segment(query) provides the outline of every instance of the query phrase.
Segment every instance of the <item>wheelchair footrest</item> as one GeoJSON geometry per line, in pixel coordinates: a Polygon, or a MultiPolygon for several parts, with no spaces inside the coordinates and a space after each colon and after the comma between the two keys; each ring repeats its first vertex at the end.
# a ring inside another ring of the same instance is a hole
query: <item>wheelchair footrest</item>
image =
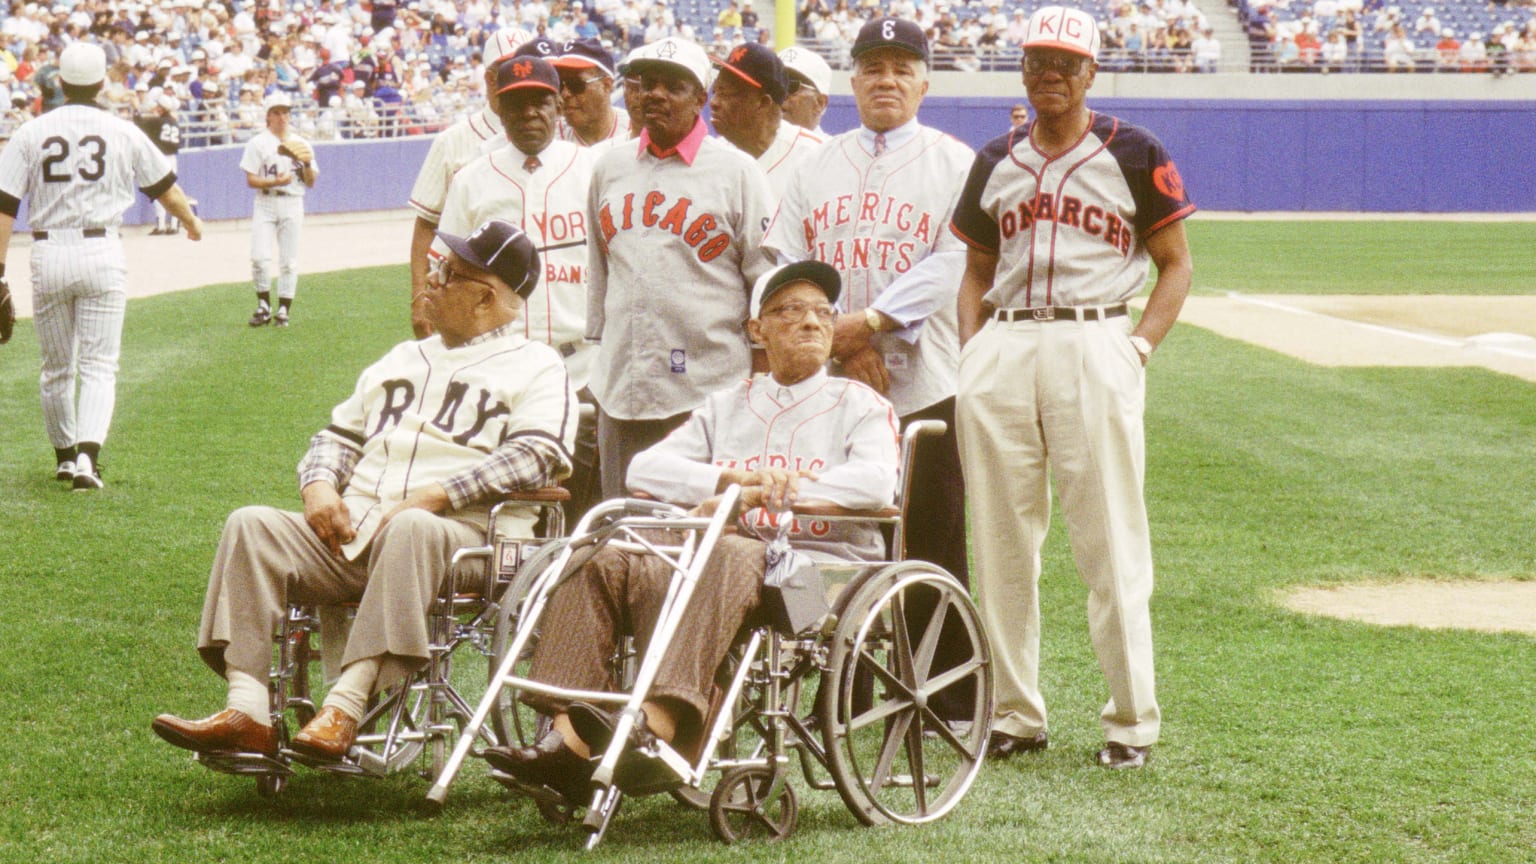
{"type": "Polygon", "coordinates": [[[216,772],[244,776],[261,776],[265,775],[290,776],[294,773],[288,760],[284,755],[274,757],[259,753],[209,753],[197,752],[192,755],[195,761],[216,772]]]}
{"type": "Polygon", "coordinates": [[[337,761],[322,759],[292,750],[283,750],[283,756],[312,769],[337,774],[351,776],[367,776],[371,777],[382,776],[382,774],[369,770],[348,758],[337,761]]]}
{"type": "Polygon", "coordinates": [[[515,793],[529,797],[533,800],[542,817],[550,824],[561,825],[568,823],[573,817],[576,806],[555,789],[544,785],[527,783],[501,771],[491,769],[489,777],[515,793]]]}

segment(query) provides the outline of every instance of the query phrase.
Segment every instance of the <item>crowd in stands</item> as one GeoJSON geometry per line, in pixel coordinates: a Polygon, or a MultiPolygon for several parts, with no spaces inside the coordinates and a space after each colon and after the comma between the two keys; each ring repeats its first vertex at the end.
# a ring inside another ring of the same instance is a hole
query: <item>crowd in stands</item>
{"type": "MultiPolygon", "coordinates": [[[[672,34],[695,39],[719,57],[744,40],[771,41],[771,6],[760,14],[752,0],[329,0],[64,0],[53,5],[12,0],[0,28],[0,135],[62,100],[55,63],[61,47],[78,38],[98,41],[109,54],[109,82],[102,99],[113,110],[132,117],[174,100],[186,147],[239,143],[260,130],[262,96],[279,89],[295,97],[297,132],[317,141],[434,132],[481,104],[483,73],[479,48],[494,29],[513,26],[557,41],[598,36],[620,57],[631,48],[672,34]]],[[[1253,47],[1253,70],[1536,72],[1536,14],[1502,0],[1443,6],[1441,16],[1476,29],[1463,34],[1428,6],[1405,9],[1369,0],[1234,0],[1253,47]]],[[[1025,21],[1034,4],[986,0],[797,0],[798,38],[846,69],[848,47],[862,22],[885,12],[921,22],[932,45],[936,69],[1016,69],[1025,21]]],[[[1101,67],[1106,71],[1198,72],[1218,69],[1222,48],[1192,0],[1085,0],[1104,33],[1101,67]]]]}
{"type": "Polygon", "coordinates": [[[1482,2],[1456,2],[1438,7],[1429,4],[1409,6],[1386,5],[1378,0],[1319,0],[1309,3],[1286,0],[1237,0],[1238,15],[1248,29],[1252,72],[1414,72],[1511,74],[1536,71],[1536,13],[1527,0],[1522,7],[1505,0],[1482,2]]]}

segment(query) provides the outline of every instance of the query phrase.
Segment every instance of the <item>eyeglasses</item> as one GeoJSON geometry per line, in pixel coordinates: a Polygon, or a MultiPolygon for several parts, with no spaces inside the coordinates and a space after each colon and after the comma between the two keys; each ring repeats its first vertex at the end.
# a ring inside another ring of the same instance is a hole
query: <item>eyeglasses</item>
{"type": "Polygon", "coordinates": [[[460,271],[453,269],[446,259],[440,259],[432,264],[429,274],[445,287],[454,283],[467,283],[482,286],[488,289],[495,290],[495,286],[483,280],[471,278],[460,271]]]}
{"type": "Polygon", "coordinates": [[[787,81],[786,93],[791,96],[803,89],[813,92],[817,92],[817,88],[809,82],[803,81],[797,78],[791,77],[787,81]]]}
{"type": "Polygon", "coordinates": [[[1024,70],[1027,74],[1038,76],[1053,70],[1066,77],[1073,77],[1080,73],[1084,65],[1088,60],[1087,56],[1065,53],[1026,53],[1023,59],[1024,70]]]}
{"type": "Polygon", "coordinates": [[[798,323],[804,320],[808,314],[814,314],[821,323],[831,323],[835,318],[836,312],[834,308],[827,304],[814,305],[802,302],[787,302],[773,309],[763,311],[763,316],[773,316],[787,323],[798,323]]]}
{"type": "Polygon", "coordinates": [[[584,94],[590,84],[602,80],[607,76],[595,75],[590,77],[560,76],[560,88],[574,96],[580,96],[584,94]]]}

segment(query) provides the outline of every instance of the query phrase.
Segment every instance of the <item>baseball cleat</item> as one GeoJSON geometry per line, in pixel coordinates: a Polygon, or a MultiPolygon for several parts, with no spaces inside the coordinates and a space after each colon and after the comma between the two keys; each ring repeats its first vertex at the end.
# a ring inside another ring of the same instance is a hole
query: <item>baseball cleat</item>
{"type": "Polygon", "coordinates": [[[76,466],[74,460],[67,460],[57,463],[55,479],[62,481],[72,481],[76,472],[76,466]]]}
{"type": "Polygon", "coordinates": [[[269,309],[265,307],[258,307],[248,322],[250,327],[258,327],[266,325],[270,323],[273,318],[269,309]]]}
{"type": "Polygon", "coordinates": [[[286,327],[289,323],[289,316],[286,311],[280,309],[273,319],[273,324],[278,327],[286,327]]]}
{"type": "Polygon", "coordinates": [[[102,489],[104,485],[99,469],[99,465],[95,464],[89,455],[82,453],[76,459],[72,487],[73,491],[92,491],[102,489]]]}

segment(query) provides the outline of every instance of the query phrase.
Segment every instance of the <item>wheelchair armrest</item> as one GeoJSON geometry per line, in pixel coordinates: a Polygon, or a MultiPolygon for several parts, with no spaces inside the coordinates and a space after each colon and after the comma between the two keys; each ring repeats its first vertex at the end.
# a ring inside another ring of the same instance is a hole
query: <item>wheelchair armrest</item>
{"type": "Polygon", "coordinates": [[[551,486],[535,489],[514,491],[503,497],[498,503],[497,507],[507,504],[554,504],[563,503],[569,500],[571,496],[569,490],[559,486],[551,486]]]}
{"type": "Polygon", "coordinates": [[[816,518],[873,520],[877,521],[894,520],[901,515],[900,509],[894,506],[871,510],[855,510],[824,502],[797,502],[792,509],[794,515],[816,518]]]}

